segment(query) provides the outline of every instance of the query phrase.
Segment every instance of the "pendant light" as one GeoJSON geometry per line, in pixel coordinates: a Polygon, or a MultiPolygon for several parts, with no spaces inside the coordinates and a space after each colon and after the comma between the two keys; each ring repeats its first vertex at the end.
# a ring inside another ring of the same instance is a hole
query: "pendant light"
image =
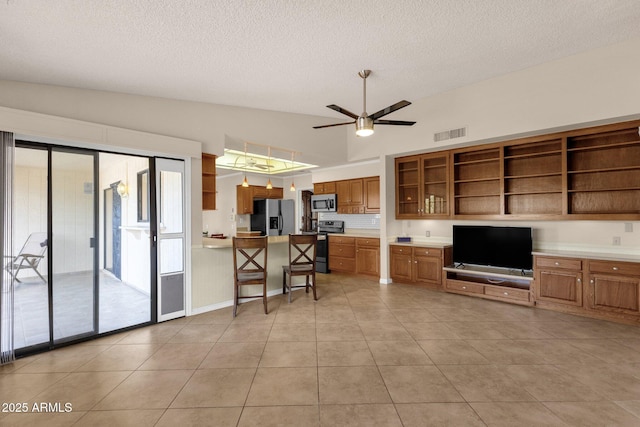
{"type": "Polygon", "coordinates": [[[295,192],[296,190],[294,182],[293,174],[294,162],[294,156],[295,152],[293,151],[292,150],[291,157],[292,176],[290,190],[291,192],[295,192]]]}
{"type": "Polygon", "coordinates": [[[247,144],[245,141],[244,146],[244,161],[245,173],[244,178],[241,186],[246,188],[250,186],[249,185],[246,174],[247,160],[247,144]]]}
{"type": "MultiPolygon", "coordinates": [[[[269,145],[268,150],[268,155],[267,168],[269,168],[271,164],[271,148],[269,145]]],[[[273,187],[272,183],[269,176],[269,178],[266,185],[266,189],[271,190],[273,187]]]]}

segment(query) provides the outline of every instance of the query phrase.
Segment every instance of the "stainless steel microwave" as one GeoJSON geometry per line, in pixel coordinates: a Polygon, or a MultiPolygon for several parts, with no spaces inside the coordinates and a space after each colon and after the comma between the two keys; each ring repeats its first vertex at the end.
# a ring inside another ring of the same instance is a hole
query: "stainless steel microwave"
{"type": "Polygon", "coordinates": [[[337,198],[336,194],[323,194],[321,195],[312,195],[311,200],[311,208],[312,212],[337,212],[337,198]]]}

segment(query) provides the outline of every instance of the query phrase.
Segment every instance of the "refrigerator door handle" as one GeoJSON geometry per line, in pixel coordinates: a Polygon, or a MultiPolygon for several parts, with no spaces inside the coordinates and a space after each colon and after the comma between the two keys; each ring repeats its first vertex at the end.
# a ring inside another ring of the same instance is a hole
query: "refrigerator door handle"
{"type": "Polygon", "coordinates": [[[281,213],[278,216],[278,235],[282,235],[283,227],[283,217],[281,213]]]}

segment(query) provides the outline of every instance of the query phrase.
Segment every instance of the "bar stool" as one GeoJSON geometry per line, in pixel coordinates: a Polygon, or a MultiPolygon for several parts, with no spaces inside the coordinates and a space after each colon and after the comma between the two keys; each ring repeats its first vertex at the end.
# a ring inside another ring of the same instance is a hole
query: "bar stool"
{"type": "Polygon", "coordinates": [[[316,259],[317,235],[313,234],[289,234],[289,265],[283,265],[283,294],[288,291],[288,302],[291,303],[291,292],[293,288],[305,287],[305,291],[309,293],[309,286],[313,291],[314,300],[317,300],[316,287],[316,259]],[[305,284],[301,285],[293,286],[292,281],[294,276],[305,276],[305,284]],[[287,275],[289,279],[287,282],[287,275]]]}
{"type": "Polygon", "coordinates": [[[243,238],[233,237],[234,287],[234,302],[233,317],[236,317],[238,304],[238,299],[249,298],[254,298],[263,297],[264,312],[268,315],[267,302],[267,236],[263,237],[249,237],[243,238]],[[239,295],[239,287],[247,285],[260,285],[261,283],[263,287],[262,295],[242,296],[239,295]]]}

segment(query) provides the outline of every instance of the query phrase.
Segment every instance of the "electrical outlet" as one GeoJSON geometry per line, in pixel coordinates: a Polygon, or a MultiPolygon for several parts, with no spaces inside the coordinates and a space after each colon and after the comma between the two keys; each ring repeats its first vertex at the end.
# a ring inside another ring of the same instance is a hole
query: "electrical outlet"
{"type": "Polygon", "coordinates": [[[426,238],[427,237],[430,237],[430,232],[428,229],[425,233],[426,238]]]}
{"type": "Polygon", "coordinates": [[[617,236],[614,236],[613,239],[613,245],[616,246],[620,246],[621,244],[621,237],[617,236]]]}

